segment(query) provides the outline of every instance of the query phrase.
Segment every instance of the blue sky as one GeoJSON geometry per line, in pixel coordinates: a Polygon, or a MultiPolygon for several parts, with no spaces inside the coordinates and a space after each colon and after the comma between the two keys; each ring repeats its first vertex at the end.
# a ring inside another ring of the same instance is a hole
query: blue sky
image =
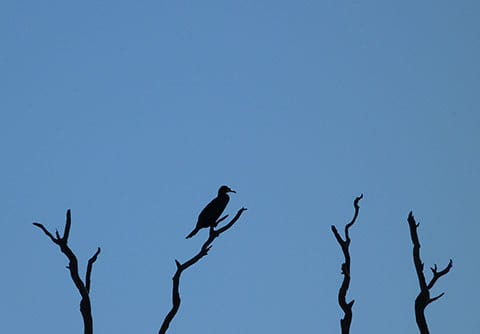
{"type": "Polygon", "coordinates": [[[82,324],[78,308],[79,296],[69,278],[63,254],[31,223],[38,220],[51,230],[63,228],[66,208],[72,209],[73,224],[69,243],[84,264],[99,245],[103,249],[94,267],[91,292],[96,333],[156,333],[170,307],[171,279],[175,269],[174,258],[183,261],[194,255],[206,237],[206,230],[189,240],[183,238],[194,226],[198,213],[224,183],[236,190],[226,211],[233,215],[242,205],[249,209],[234,227],[215,241],[209,256],[183,274],[181,285],[182,305],[171,326],[170,333],[338,333],[341,314],[337,301],[342,253],[329,228],[333,224],[342,227],[353,216],[353,198],[363,192],[359,220],[351,230],[352,281],[348,296],[355,299],[352,333],[415,333],[413,301],[418,291],[406,218],[411,209],[421,224],[419,229],[424,265],[444,267],[452,257],[455,266],[433,289],[446,295],[426,309],[432,333],[479,333],[480,321],[477,314],[479,264],[478,257],[478,190],[480,186],[480,45],[479,2],[472,1],[335,2],[331,1],[141,1],[100,1],[80,4],[62,1],[4,1],[0,4],[0,81],[1,209],[0,261],[3,265],[0,331],[7,333],[48,332],[53,334],[82,332],[82,324]]]}

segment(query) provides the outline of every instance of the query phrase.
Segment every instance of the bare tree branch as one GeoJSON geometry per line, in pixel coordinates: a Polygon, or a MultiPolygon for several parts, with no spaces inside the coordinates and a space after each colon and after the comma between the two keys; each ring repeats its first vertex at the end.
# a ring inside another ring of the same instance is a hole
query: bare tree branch
{"type": "Polygon", "coordinates": [[[70,210],[67,210],[66,217],[66,222],[63,237],[60,237],[58,231],[55,232],[56,238],[40,223],[34,223],[32,224],[41,229],[52,241],[54,243],[58,245],[61,251],[68,258],[69,262],[67,267],[69,270],[71,278],[80,294],[81,295],[80,308],[84,324],[84,334],[93,334],[93,321],[91,309],[91,304],[89,296],[90,284],[90,278],[93,264],[100,253],[100,248],[98,248],[95,254],[88,261],[86,277],[86,285],[81,279],[79,275],[77,258],[67,244],[71,225],[71,214],[70,210]]]}
{"type": "MultiPolygon", "coordinates": [[[[183,272],[202,258],[207,255],[212,246],[211,245],[216,238],[233,226],[240,217],[243,212],[248,209],[242,207],[230,222],[216,231],[212,226],[209,232],[209,236],[197,254],[182,264],[177,259],[175,261],[177,269],[173,277],[172,300],[172,307],[164,319],[158,334],[165,334],[167,331],[171,322],[175,316],[180,306],[181,300],[179,291],[180,279],[183,272]]],[[[215,226],[228,217],[224,216],[217,221],[215,226]]]]}
{"type": "Polygon", "coordinates": [[[40,228],[54,243],[58,244],[58,236],[56,239],[42,224],[38,223],[34,223],[32,224],[40,228]]]}
{"type": "Polygon", "coordinates": [[[66,217],[66,221],[63,238],[62,238],[65,242],[65,244],[67,244],[69,236],[71,225],[71,214],[70,210],[67,210],[66,217]]]}
{"type": "Polygon", "coordinates": [[[454,264],[451,259],[446,267],[438,273],[436,264],[431,269],[433,276],[429,283],[427,284],[423,270],[424,266],[420,256],[420,244],[417,231],[419,224],[416,222],[412,212],[410,212],[407,220],[409,225],[410,233],[413,246],[413,258],[417,276],[419,281],[420,291],[415,300],[415,314],[417,325],[421,334],[429,334],[429,331],[425,316],[425,309],[429,304],[443,296],[444,293],[432,298],[430,296],[430,290],[435,284],[438,279],[448,273],[454,264]]]}
{"type": "Polygon", "coordinates": [[[332,231],[344,254],[345,262],[341,266],[341,272],[344,277],[343,281],[339,290],[338,299],[339,304],[344,313],[344,317],[340,320],[342,334],[348,334],[349,332],[352,319],[352,307],[354,303],[354,300],[347,302],[346,297],[350,282],[350,264],[351,260],[349,250],[350,239],[349,232],[350,227],[355,223],[359,212],[359,201],[363,198],[363,194],[362,194],[354,199],[354,208],[355,210],[354,215],[350,223],[346,224],[345,229],[345,241],[340,235],[337,229],[333,224],[331,227],[332,231]]]}
{"type": "Polygon", "coordinates": [[[98,246],[97,250],[93,256],[88,260],[86,273],[85,284],[87,292],[88,293],[90,292],[91,274],[92,269],[93,265],[97,259],[97,258],[101,251],[101,248],[99,247],[98,246]]]}
{"type": "Polygon", "coordinates": [[[430,268],[432,272],[433,276],[430,282],[428,283],[427,288],[430,289],[431,289],[439,278],[447,274],[450,270],[453,265],[453,263],[452,259],[450,259],[448,264],[444,269],[439,272],[437,272],[437,266],[435,263],[434,268],[430,268]]]}

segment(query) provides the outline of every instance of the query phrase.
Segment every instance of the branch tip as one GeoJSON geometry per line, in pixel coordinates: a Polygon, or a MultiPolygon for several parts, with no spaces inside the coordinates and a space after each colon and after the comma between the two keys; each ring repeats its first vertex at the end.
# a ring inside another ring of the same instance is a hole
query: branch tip
{"type": "Polygon", "coordinates": [[[93,256],[89,259],[89,262],[93,262],[92,263],[96,261],[97,258],[101,251],[101,248],[99,247],[97,247],[97,249],[93,256]]]}
{"type": "Polygon", "coordinates": [[[41,229],[44,233],[46,235],[56,244],[58,244],[59,239],[55,239],[55,237],[45,228],[43,224],[38,223],[34,222],[33,225],[41,229]]]}
{"type": "Polygon", "coordinates": [[[66,220],[64,232],[63,237],[64,241],[66,242],[68,241],[71,225],[71,211],[72,210],[68,209],[66,215],[66,220]]]}
{"type": "Polygon", "coordinates": [[[358,206],[359,201],[363,198],[363,192],[361,195],[355,198],[354,202],[354,206],[357,210],[359,208],[359,204],[358,206]]]}
{"type": "Polygon", "coordinates": [[[430,303],[435,301],[442,297],[445,293],[443,292],[437,296],[430,299],[429,298],[428,304],[430,304],[430,303]]]}

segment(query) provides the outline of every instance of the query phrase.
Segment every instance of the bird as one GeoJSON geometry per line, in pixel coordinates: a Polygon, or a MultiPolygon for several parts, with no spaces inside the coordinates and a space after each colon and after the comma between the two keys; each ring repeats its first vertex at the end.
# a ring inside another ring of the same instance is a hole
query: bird
{"type": "Polygon", "coordinates": [[[187,239],[193,237],[201,228],[214,227],[216,226],[217,221],[223,212],[227,205],[229,201],[229,197],[228,192],[237,193],[224,184],[219,188],[217,197],[210,201],[200,213],[195,227],[193,231],[185,238],[187,239]]]}

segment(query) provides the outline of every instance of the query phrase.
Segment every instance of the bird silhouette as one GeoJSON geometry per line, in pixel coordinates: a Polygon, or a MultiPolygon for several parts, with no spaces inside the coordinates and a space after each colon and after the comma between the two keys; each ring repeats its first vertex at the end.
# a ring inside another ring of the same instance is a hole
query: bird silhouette
{"type": "Polygon", "coordinates": [[[193,231],[186,237],[187,239],[193,237],[202,228],[215,227],[217,221],[229,202],[229,192],[236,193],[235,191],[231,189],[227,186],[224,185],[219,188],[217,197],[216,197],[209,203],[205,207],[200,213],[195,227],[193,231]]]}

